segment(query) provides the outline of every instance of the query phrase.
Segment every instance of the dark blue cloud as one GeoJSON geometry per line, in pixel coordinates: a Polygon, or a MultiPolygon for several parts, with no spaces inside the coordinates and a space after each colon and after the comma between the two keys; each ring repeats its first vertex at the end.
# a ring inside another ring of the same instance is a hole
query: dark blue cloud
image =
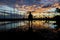
{"type": "Polygon", "coordinates": [[[23,2],[22,4],[21,0],[0,0],[0,2],[8,4],[15,4],[16,3],[20,4],[31,5],[36,4],[40,4],[39,0],[22,0],[23,2]]]}
{"type": "Polygon", "coordinates": [[[43,5],[48,6],[54,3],[54,1],[56,1],[60,2],[60,0],[55,0],[52,2],[51,2],[47,0],[0,0],[0,3],[5,3],[6,5],[13,6],[17,3],[17,4],[22,5],[30,5],[37,4],[35,5],[45,4],[43,5]],[[47,1],[47,2],[46,3],[46,1],[47,1]]]}
{"type": "Polygon", "coordinates": [[[13,6],[15,5],[16,1],[17,0],[0,0],[0,3],[2,3],[6,5],[14,7],[13,6]]]}
{"type": "Polygon", "coordinates": [[[28,5],[30,5],[37,4],[37,5],[41,3],[36,0],[21,0],[23,1],[19,0],[16,2],[21,5],[25,5],[23,4],[28,5]]]}
{"type": "Polygon", "coordinates": [[[0,0],[0,2],[4,3],[13,4],[17,1],[15,0],[0,0]]]}

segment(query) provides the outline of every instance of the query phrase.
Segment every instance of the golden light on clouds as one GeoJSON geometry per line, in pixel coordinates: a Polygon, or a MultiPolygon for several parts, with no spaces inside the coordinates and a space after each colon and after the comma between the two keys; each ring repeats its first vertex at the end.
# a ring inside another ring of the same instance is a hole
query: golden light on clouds
{"type": "Polygon", "coordinates": [[[38,5],[33,5],[29,6],[25,5],[20,5],[16,4],[16,8],[19,10],[30,11],[42,12],[46,11],[52,8],[60,8],[60,7],[59,3],[56,3],[54,4],[49,7],[41,8],[45,5],[41,5],[37,7],[36,6],[38,5]]]}

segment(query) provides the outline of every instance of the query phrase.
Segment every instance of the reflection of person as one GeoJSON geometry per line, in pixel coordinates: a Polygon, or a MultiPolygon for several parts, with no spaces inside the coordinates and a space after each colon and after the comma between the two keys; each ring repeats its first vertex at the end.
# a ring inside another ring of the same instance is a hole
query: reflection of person
{"type": "Polygon", "coordinates": [[[33,16],[30,11],[29,14],[28,19],[31,20],[33,19],[33,16]]]}

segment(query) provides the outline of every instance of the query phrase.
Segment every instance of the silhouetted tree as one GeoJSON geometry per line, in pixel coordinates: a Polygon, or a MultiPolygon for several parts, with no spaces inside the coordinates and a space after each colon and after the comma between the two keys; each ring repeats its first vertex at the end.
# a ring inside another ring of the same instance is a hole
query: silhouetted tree
{"type": "Polygon", "coordinates": [[[60,16],[55,16],[54,19],[56,20],[57,28],[56,26],[57,29],[60,28],[60,16]]]}
{"type": "Polygon", "coordinates": [[[60,9],[58,8],[56,8],[56,12],[60,13],[60,9]]]}

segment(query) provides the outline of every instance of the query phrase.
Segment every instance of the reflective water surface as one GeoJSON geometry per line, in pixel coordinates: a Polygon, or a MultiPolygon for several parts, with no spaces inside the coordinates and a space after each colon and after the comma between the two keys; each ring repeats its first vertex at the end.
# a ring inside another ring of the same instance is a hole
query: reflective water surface
{"type": "Polygon", "coordinates": [[[53,28],[57,27],[56,21],[52,21],[42,20],[38,20],[28,21],[24,20],[26,21],[6,21],[0,22],[0,30],[6,30],[14,28],[25,29],[29,29],[27,28],[32,27],[34,29],[42,29],[46,28],[49,29],[47,28],[55,29],[53,28]]]}

